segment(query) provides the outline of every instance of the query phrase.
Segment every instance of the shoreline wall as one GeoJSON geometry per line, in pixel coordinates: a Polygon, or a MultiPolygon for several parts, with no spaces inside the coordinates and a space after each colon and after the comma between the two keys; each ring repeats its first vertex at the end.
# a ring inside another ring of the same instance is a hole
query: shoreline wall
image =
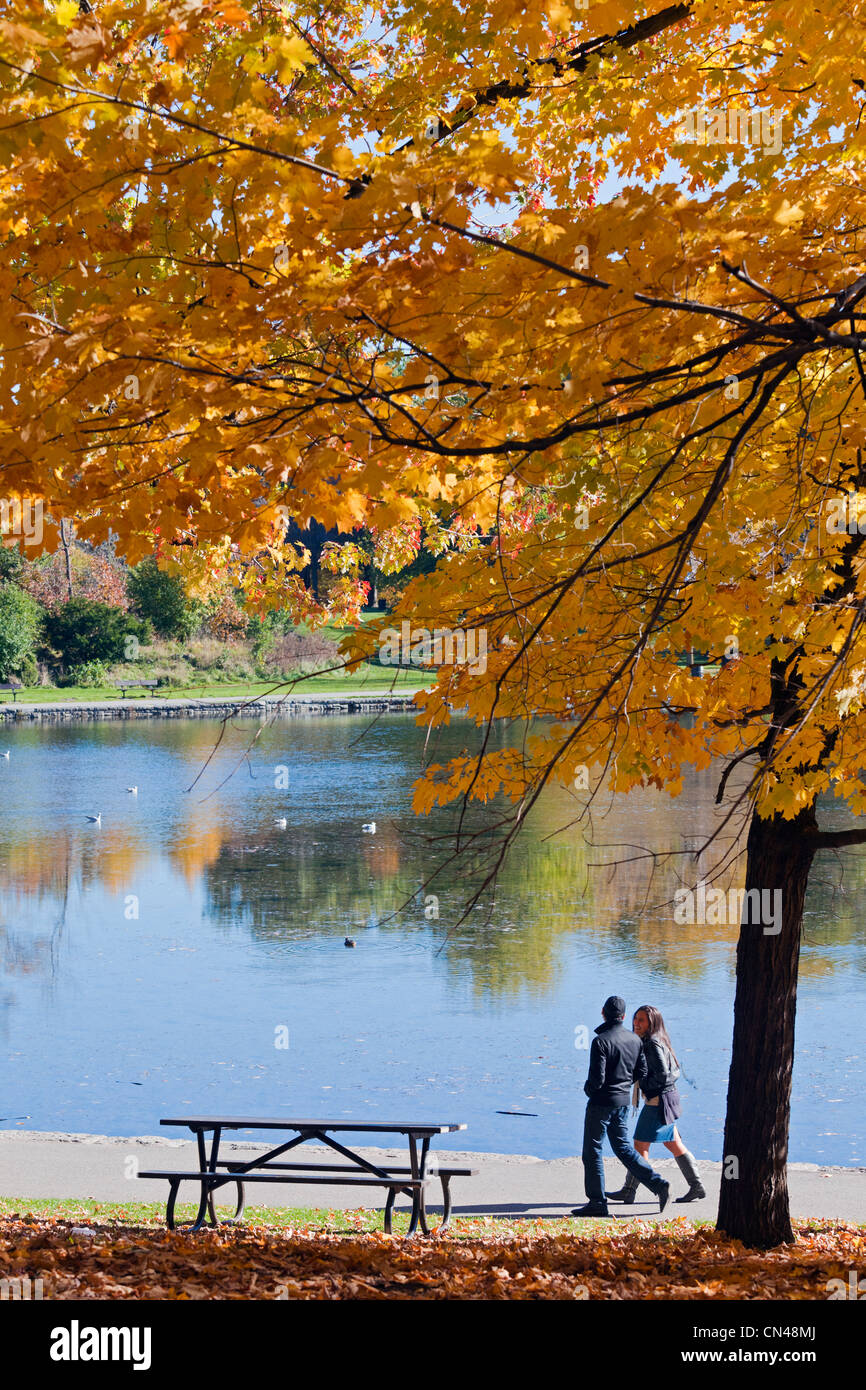
{"type": "Polygon", "coordinates": [[[0,704],[0,723],[89,721],[111,719],[223,717],[228,716],[256,718],[265,715],[296,717],[311,715],[345,714],[410,713],[414,710],[412,694],[386,694],[377,695],[275,696],[248,698],[203,697],[199,699],[175,699],[133,698],[112,700],[19,704],[11,702],[0,704]]]}

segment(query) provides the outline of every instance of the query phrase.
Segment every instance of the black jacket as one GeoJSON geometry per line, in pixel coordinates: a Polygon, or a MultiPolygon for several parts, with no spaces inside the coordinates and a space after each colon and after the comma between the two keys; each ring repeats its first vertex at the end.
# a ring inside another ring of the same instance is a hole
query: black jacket
{"type": "Polygon", "coordinates": [[[633,1082],[642,1083],[647,1074],[647,1062],[640,1038],[624,1027],[621,1021],[603,1023],[595,1031],[596,1035],[591,1045],[588,1077],[583,1089],[590,1103],[595,1105],[620,1107],[629,1105],[633,1082]]]}
{"type": "Polygon", "coordinates": [[[641,1091],[645,1098],[650,1099],[658,1097],[665,1091],[674,1087],[680,1073],[671,1053],[665,1044],[654,1037],[646,1037],[642,1043],[646,1064],[646,1078],[641,1083],[641,1091]]]}

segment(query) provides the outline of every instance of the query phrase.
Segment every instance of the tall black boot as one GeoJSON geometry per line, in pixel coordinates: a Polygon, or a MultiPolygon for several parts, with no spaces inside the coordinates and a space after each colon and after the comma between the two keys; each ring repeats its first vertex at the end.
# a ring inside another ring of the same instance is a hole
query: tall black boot
{"type": "Polygon", "coordinates": [[[691,1202],[705,1197],[706,1193],[695,1164],[694,1156],[686,1150],[683,1154],[676,1156],[676,1161],[681,1171],[689,1184],[689,1190],[683,1195],[675,1200],[679,1203],[691,1202]]]}
{"type": "Polygon", "coordinates": [[[622,1188],[616,1191],[606,1193],[606,1199],[626,1203],[633,1203],[635,1199],[639,1182],[638,1178],[627,1172],[625,1182],[622,1188]]]}

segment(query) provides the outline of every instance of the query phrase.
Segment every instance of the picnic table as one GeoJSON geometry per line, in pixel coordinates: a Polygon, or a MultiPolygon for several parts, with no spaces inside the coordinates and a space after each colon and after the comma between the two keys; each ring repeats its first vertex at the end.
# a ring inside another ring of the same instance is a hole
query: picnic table
{"type": "Polygon", "coordinates": [[[476,1169],[428,1164],[431,1141],[436,1135],[464,1130],[465,1124],[410,1121],[367,1121],[208,1116],[161,1119],[160,1125],[188,1128],[196,1136],[199,1164],[197,1170],[151,1170],[138,1172],[138,1177],[167,1179],[170,1185],[165,1219],[169,1229],[176,1229],[175,1208],[180,1183],[190,1180],[200,1185],[199,1209],[194,1221],[185,1225],[191,1232],[201,1229],[207,1218],[211,1226],[241,1222],[245,1206],[245,1184],[251,1182],[285,1183],[386,1188],[388,1193],[384,1211],[384,1231],[390,1234],[393,1205],[400,1191],[412,1197],[412,1209],[408,1234],[413,1236],[419,1225],[424,1234],[429,1234],[425,1199],[427,1186],[437,1176],[442,1184],[443,1214],[438,1230],[446,1229],[451,1213],[450,1181],[455,1176],[474,1176],[476,1169]],[[378,1166],[334,1137],[343,1133],[404,1136],[408,1142],[409,1166],[378,1166]],[[264,1154],[245,1161],[220,1159],[219,1148],[223,1132],[241,1130],[285,1131],[294,1135],[264,1154]],[[288,1152],[309,1141],[328,1147],[345,1160],[341,1163],[302,1163],[278,1161],[288,1152]],[[237,1188],[236,1212],[223,1223],[218,1222],[214,1207],[214,1192],[234,1182],[237,1188]]]}

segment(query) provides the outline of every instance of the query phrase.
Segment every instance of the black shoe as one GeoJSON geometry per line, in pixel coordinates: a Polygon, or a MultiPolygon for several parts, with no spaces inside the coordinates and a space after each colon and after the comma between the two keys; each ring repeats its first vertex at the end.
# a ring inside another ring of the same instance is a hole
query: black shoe
{"type": "Polygon", "coordinates": [[[571,1214],[576,1217],[609,1217],[609,1212],[606,1205],[601,1203],[591,1201],[579,1208],[572,1209],[571,1214]]]}
{"type": "Polygon", "coordinates": [[[659,1200],[659,1212],[663,1212],[668,1202],[670,1193],[670,1186],[667,1181],[663,1181],[656,1190],[656,1194],[659,1200]]]}
{"type": "Polygon", "coordinates": [[[688,1189],[686,1194],[674,1200],[678,1203],[685,1203],[705,1198],[707,1194],[702,1184],[699,1182],[688,1189]]]}

